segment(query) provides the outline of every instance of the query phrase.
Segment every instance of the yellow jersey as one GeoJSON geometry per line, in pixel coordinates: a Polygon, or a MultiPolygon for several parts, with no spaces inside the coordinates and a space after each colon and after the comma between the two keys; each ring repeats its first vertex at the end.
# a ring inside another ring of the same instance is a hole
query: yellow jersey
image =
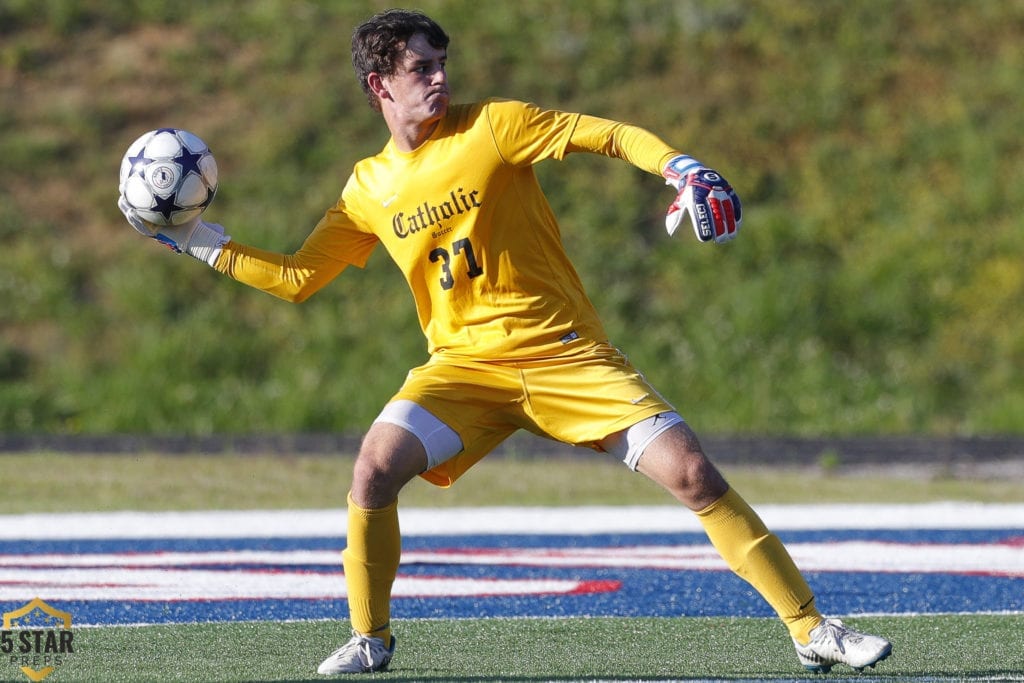
{"type": "Polygon", "coordinates": [[[398,150],[391,140],[380,153],[357,163],[337,203],[329,209],[298,251],[291,255],[275,254],[230,241],[223,249],[215,268],[231,277],[288,300],[301,301],[333,279],[348,265],[364,266],[376,245],[381,243],[403,273],[412,293],[430,354],[449,354],[487,360],[542,358],[560,353],[577,340],[606,341],[604,329],[562,245],[559,226],[532,169],[538,162],[584,151],[621,158],[659,176],[666,162],[679,153],[642,128],[585,115],[548,110],[524,102],[490,99],[472,104],[452,105],[427,142],[409,153],[398,150]]]}

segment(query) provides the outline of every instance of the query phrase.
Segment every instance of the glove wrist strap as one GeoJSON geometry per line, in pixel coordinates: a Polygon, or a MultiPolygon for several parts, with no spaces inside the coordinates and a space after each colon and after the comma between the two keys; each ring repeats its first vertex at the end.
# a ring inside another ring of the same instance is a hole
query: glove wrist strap
{"type": "Polygon", "coordinates": [[[188,242],[187,250],[188,254],[212,267],[219,257],[223,247],[231,238],[219,232],[200,221],[188,242]]]}
{"type": "Polygon", "coordinates": [[[666,165],[663,171],[663,175],[666,179],[668,185],[681,189],[683,182],[687,175],[694,172],[703,167],[701,163],[695,159],[687,155],[680,155],[671,159],[666,165]]]}

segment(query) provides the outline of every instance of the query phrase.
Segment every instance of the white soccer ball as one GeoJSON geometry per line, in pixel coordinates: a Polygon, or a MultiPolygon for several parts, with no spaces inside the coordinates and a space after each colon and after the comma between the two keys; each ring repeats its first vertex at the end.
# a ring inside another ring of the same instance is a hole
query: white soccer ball
{"type": "Polygon", "coordinates": [[[135,208],[142,220],[159,225],[179,225],[199,215],[212,203],[218,187],[218,172],[216,162],[207,145],[197,136],[185,130],[172,128],[161,128],[143,134],[129,147],[122,160],[120,170],[120,191],[127,203],[135,208]]]}

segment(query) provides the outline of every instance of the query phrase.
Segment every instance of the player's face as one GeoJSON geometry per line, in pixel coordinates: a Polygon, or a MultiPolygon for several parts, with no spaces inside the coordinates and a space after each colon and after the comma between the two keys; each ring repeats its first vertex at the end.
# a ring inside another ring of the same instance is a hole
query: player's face
{"type": "Polygon", "coordinates": [[[432,47],[422,34],[416,33],[409,39],[405,52],[399,63],[395,74],[384,79],[384,83],[394,103],[406,120],[418,120],[424,123],[438,120],[445,115],[450,99],[446,70],[446,49],[432,47]]]}

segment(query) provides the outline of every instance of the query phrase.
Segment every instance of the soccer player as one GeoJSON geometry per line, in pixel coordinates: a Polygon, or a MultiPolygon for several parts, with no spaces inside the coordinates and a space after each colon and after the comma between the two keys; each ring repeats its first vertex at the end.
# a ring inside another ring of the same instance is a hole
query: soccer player
{"type": "Polygon", "coordinates": [[[618,158],[662,178],[678,192],[665,220],[672,234],[687,214],[700,241],[723,243],[735,238],[742,219],[739,197],[720,175],[640,127],[580,114],[548,110],[524,102],[495,99],[452,105],[446,71],[447,35],[437,23],[419,12],[389,9],[364,22],[353,33],[352,56],[356,74],[372,108],[380,112],[392,136],[380,153],[357,163],[339,198],[293,255],[273,253],[232,241],[219,226],[197,220],[174,228],[143,223],[123,199],[118,203],[135,229],[180,253],[190,254],[228,276],[289,301],[303,301],[351,265],[363,267],[374,248],[381,243],[403,272],[411,290],[431,357],[413,370],[367,431],[356,460],[348,500],[347,544],[342,554],[353,636],[318,667],[321,674],[374,672],[386,669],[396,649],[390,618],[391,589],[401,560],[397,497],[403,486],[418,475],[439,486],[448,486],[514,431],[524,429],[559,441],[605,451],[656,482],[697,515],[710,540],[733,571],[751,584],[775,610],[792,636],[800,662],[811,670],[826,671],[839,662],[860,669],[889,656],[891,643],[820,616],[811,590],[782,544],[711,463],[685,420],[609,341],[560,240],[559,227],[534,174],[535,163],[583,152],[618,158]]]}

